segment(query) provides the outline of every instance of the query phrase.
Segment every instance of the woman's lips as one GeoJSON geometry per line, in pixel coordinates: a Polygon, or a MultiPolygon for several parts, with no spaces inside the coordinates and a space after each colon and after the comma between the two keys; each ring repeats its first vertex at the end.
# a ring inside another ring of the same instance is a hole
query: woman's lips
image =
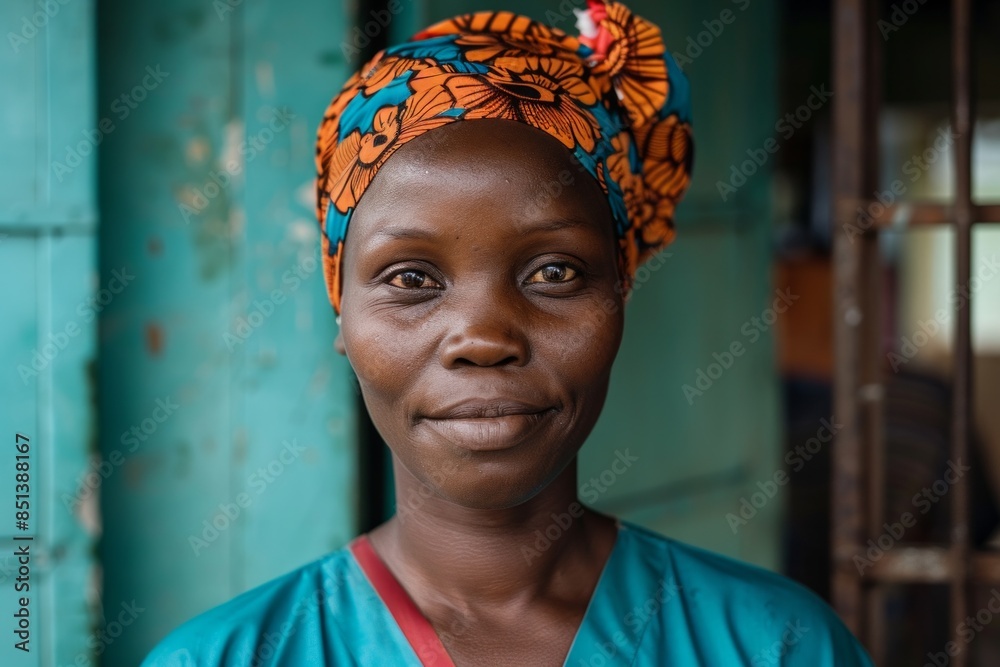
{"type": "Polygon", "coordinates": [[[482,410],[480,405],[470,409],[470,406],[463,406],[451,413],[458,415],[441,418],[425,417],[422,421],[430,428],[449,442],[464,449],[481,452],[498,451],[513,448],[519,444],[542,424],[547,416],[555,410],[549,408],[535,409],[529,412],[524,407],[514,408],[508,406],[508,411],[497,410],[492,406],[482,410]],[[486,416],[465,416],[470,415],[488,415],[486,416]]]}
{"type": "Polygon", "coordinates": [[[500,398],[467,398],[440,409],[429,412],[423,417],[433,419],[454,419],[495,418],[513,415],[528,415],[542,412],[546,410],[548,406],[514,399],[500,398]]]}

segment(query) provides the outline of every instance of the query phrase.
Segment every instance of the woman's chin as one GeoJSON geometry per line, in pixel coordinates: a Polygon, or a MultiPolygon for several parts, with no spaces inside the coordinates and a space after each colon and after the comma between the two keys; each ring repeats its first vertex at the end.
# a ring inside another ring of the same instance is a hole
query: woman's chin
{"type": "MultiPolygon", "coordinates": [[[[444,501],[459,508],[479,510],[508,510],[528,503],[541,493],[562,474],[575,455],[576,448],[567,448],[555,455],[542,453],[541,448],[526,456],[526,451],[516,449],[456,456],[438,449],[433,457],[417,455],[415,462],[398,458],[396,488],[402,505],[409,505],[409,510],[436,511],[435,501],[444,501]]],[[[575,489],[575,478],[570,485],[575,489]]]]}
{"type": "Polygon", "coordinates": [[[483,474],[481,483],[477,485],[460,486],[452,489],[442,489],[442,496],[453,503],[469,509],[484,510],[508,510],[528,503],[542,491],[544,486],[540,480],[512,479],[503,475],[491,476],[488,472],[483,474]]]}
{"type": "MultiPolygon", "coordinates": [[[[487,465],[479,465],[472,471],[474,475],[465,476],[461,479],[452,478],[439,485],[424,485],[423,496],[430,491],[436,497],[460,508],[476,510],[507,510],[528,503],[544,489],[547,481],[538,477],[524,474],[511,474],[509,470],[496,469],[487,465]]],[[[422,503],[424,511],[429,508],[426,503],[422,503]]]]}

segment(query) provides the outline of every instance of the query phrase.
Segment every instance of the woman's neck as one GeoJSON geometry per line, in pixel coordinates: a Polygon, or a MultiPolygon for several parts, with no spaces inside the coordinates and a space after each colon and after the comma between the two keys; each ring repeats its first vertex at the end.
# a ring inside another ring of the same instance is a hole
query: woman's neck
{"type": "Polygon", "coordinates": [[[465,508],[432,495],[402,465],[394,464],[397,505],[402,511],[369,534],[374,548],[419,605],[441,603],[454,607],[517,606],[542,598],[575,602],[580,597],[585,605],[592,587],[611,552],[617,532],[614,520],[583,507],[576,496],[576,459],[559,476],[531,500],[510,509],[492,510],[465,508]]]}

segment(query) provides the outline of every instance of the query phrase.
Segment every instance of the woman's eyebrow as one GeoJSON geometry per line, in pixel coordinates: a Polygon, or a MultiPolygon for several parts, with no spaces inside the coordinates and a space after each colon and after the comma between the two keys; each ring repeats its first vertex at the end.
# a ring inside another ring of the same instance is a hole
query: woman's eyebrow
{"type": "MultiPolygon", "coordinates": [[[[568,228],[582,228],[591,227],[588,223],[581,219],[574,217],[552,217],[538,220],[522,221],[516,225],[520,232],[534,232],[538,231],[545,232],[562,230],[568,228]]],[[[379,228],[373,233],[373,237],[385,237],[391,239],[415,239],[419,240],[426,239],[433,239],[440,235],[440,231],[432,227],[425,228],[395,225],[390,225],[379,228]]]]}
{"type": "Polygon", "coordinates": [[[432,228],[426,229],[414,227],[398,226],[390,226],[380,227],[373,233],[373,237],[387,237],[391,239],[433,239],[439,235],[439,231],[432,228]]]}
{"type": "Polygon", "coordinates": [[[569,216],[560,216],[556,217],[550,217],[522,222],[519,226],[519,230],[523,233],[528,232],[543,232],[558,231],[569,228],[576,229],[589,229],[593,227],[593,224],[577,217],[569,216]]]}

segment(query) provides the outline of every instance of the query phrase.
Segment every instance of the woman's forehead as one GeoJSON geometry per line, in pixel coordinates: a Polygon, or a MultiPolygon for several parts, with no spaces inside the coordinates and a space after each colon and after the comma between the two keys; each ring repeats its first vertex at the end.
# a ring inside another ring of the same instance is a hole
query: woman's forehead
{"type": "Polygon", "coordinates": [[[610,210],[597,182],[565,147],[541,131],[513,121],[490,119],[454,124],[428,132],[400,148],[385,162],[359,203],[352,223],[363,227],[391,225],[398,229],[400,219],[461,217],[473,225],[485,215],[507,218],[515,229],[522,222],[550,223],[554,227],[561,221],[595,221],[610,230],[612,226],[610,210]]]}
{"type": "MultiPolygon", "coordinates": [[[[449,125],[428,132],[404,145],[390,156],[372,182],[371,187],[383,189],[413,182],[445,188],[460,187],[464,184],[474,186],[479,182],[500,180],[523,186],[523,195],[528,198],[537,191],[545,192],[554,189],[549,182],[564,184],[592,181],[596,191],[599,186],[571,152],[547,134],[529,126],[510,120],[483,119],[449,125]]],[[[594,193],[603,198],[599,190],[594,193]]]]}

